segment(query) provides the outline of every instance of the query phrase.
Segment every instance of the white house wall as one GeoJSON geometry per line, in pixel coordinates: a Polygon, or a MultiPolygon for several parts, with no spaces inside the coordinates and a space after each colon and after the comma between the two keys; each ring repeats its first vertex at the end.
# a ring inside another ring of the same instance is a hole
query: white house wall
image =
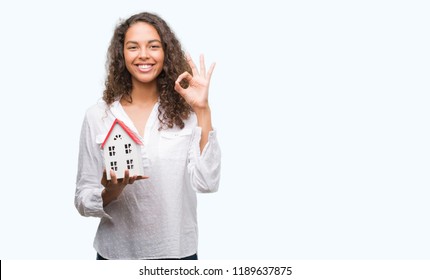
{"type": "Polygon", "coordinates": [[[116,124],[109,136],[109,138],[106,142],[104,146],[104,152],[105,164],[107,172],[107,179],[110,180],[110,174],[109,170],[112,169],[111,162],[116,162],[116,170],[114,170],[116,174],[117,178],[124,178],[124,171],[128,169],[127,164],[127,160],[132,160],[132,162],[133,168],[129,170],[130,176],[139,175],[144,175],[141,154],[141,146],[135,143],[133,139],[125,132],[119,124],[116,124]],[[131,152],[127,154],[125,144],[131,144],[129,149],[131,152]],[[111,147],[115,147],[113,151],[108,149],[111,147]],[[110,152],[114,152],[114,155],[110,155],[110,152]],[[122,137],[117,137],[120,135],[122,137]]]}

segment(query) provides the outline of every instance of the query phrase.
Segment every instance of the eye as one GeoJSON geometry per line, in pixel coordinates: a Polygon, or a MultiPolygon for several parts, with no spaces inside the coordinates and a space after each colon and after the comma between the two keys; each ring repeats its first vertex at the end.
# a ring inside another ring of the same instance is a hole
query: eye
{"type": "Polygon", "coordinates": [[[158,45],[157,45],[150,45],[149,48],[152,49],[158,49],[162,47],[158,45]]]}
{"type": "Polygon", "coordinates": [[[135,50],[138,48],[135,46],[130,46],[126,48],[129,50],[135,50]]]}

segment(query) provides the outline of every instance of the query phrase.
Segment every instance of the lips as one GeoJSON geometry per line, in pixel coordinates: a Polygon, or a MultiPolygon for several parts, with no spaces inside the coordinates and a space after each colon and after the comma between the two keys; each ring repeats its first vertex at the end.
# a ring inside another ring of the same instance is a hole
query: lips
{"type": "Polygon", "coordinates": [[[153,66],[152,64],[138,64],[137,67],[140,72],[147,72],[151,70],[152,70],[153,66]]]}

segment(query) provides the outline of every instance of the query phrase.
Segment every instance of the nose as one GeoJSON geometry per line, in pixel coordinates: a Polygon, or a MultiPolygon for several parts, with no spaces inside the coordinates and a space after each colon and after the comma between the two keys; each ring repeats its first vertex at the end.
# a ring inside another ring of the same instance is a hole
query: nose
{"type": "Polygon", "coordinates": [[[145,59],[148,58],[148,50],[145,48],[141,48],[139,54],[139,58],[145,59]]]}

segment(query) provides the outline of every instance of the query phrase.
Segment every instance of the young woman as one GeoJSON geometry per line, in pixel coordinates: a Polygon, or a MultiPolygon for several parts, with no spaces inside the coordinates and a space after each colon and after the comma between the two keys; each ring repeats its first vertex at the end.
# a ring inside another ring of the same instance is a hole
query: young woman
{"type": "Polygon", "coordinates": [[[215,63],[206,70],[203,56],[200,56],[199,70],[190,57],[185,55],[177,38],[163,19],[151,13],[141,13],[132,16],[118,25],[114,33],[108,52],[108,72],[102,101],[87,110],[82,126],[76,187],[75,204],[81,215],[101,218],[94,243],[98,259],[197,259],[198,237],[196,206],[196,192],[215,192],[219,187],[221,154],[211,120],[211,112],[208,102],[208,90],[215,63]],[[113,170],[105,170],[101,145],[115,119],[122,121],[143,144],[141,151],[145,176],[130,176],[127,169],[119,180],[113,170]],[[106,172],[111,176],[109,181],[106,172]]]}

